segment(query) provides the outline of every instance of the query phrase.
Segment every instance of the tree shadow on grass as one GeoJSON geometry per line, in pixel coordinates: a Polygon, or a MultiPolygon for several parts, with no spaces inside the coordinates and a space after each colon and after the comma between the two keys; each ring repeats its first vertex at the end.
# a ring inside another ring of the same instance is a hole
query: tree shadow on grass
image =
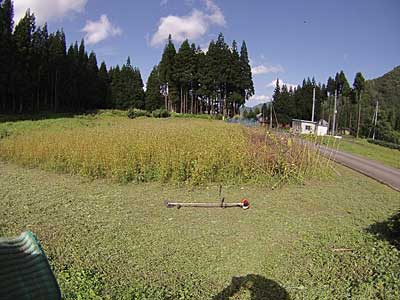
{"type": "Polygon", "coordinates": [[[382,240],[386,240],[394,246],[400,251],[400,209],[397,213],[392,216],[387,220],[382,222],[378,222],[371,225],[366,229],[366,231],[375,235],[382,240]]]}
{"type": "Polygon", "coordinates": [[[289,296],[285,289],[275,282],[259,275],[249,274],[241,277],[233,277],[231,284],[218,294],[213,297],[213,300],[221,300],[238,299],[239,294],[245,290],[249,291],[251,300],[290,300],[289,296]]]}

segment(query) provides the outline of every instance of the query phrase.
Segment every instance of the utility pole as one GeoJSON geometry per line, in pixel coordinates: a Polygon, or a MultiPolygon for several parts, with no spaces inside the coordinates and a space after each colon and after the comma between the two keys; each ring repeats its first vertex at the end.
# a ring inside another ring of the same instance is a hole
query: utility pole
{"type": "Polygon", "coordinates": [[[337,107],[337,90],[335,90],[334,104],[333,121],[332,135],[334,136],[335,134],[336,121],[337,107]]]}
{"type": "Polygon", "coordinates": [[[312,112],[312,116],[311,121],[314,122],[315,108],[315,99],[316,101],[315,96],[316,90],[314,86],[313,91],[313,99],[312,112]]]}
{"type": "Polygon", "coordinates": [[[273,103],[271,100],[270,105],[270,129],[272,129],[272,124],[273,126],[272,121],[272,107],[273,103]]]}
{"type": "Polygon", "coordinates": [[[376,103],[376,108],[374,116],[374,125],[373,140],[375,140],[375,135],[377,122],[378,114],[379,104],[378,99],[376,103]]]}

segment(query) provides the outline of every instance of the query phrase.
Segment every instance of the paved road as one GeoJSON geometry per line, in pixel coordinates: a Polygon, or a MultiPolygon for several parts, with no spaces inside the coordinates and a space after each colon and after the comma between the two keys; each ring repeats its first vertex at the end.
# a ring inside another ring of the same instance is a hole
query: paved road
{"type": "MultiPolygon", "coordinates": [[[[374,179],[400,192],[400,170],[382,165],[382,164],[351,154],[340,151],[334,150],[321,146],[321,153],[339,163],[374,179]]],[[[399,160],[400,158],[400,151],[399,153],[399,160]]]]}

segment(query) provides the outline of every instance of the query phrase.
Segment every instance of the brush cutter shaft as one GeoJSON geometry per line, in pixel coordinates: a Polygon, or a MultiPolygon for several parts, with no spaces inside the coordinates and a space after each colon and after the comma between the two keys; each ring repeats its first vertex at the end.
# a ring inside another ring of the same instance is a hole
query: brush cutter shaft
{"type": "Polygon", "coordinates": [[[222,208],[237,207],[243,207],[243,204],[241,203],[196,203],[181,203],[167,202],[166,205],[168,207],[195,207],[210,208],[214,208],[218,207],[222,208]]]}

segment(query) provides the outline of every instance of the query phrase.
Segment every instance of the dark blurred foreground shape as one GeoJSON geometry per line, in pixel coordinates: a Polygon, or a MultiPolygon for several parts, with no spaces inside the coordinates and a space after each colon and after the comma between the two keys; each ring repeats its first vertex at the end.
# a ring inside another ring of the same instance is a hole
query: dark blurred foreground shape
{"type": "Polygon", "coordinates": [[[17,300],[57,300],[61,299],[61,294],[56,280],[52,272],[46,256],[35,236],[30,232],[24,232],[16,238],[0,238],[0,299],[4,300],[8,299],[17,300]]]}

